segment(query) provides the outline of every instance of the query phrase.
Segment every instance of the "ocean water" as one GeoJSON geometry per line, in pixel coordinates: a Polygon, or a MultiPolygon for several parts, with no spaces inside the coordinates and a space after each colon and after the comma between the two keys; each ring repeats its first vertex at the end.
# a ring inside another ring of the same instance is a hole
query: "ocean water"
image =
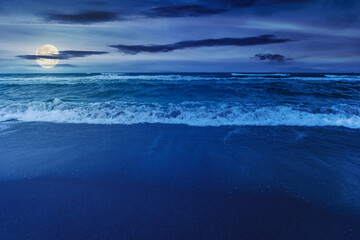
{"type": "Polygon", "coordinates": [[[317,74],[244,74],[229,73],[209,74],[126,74],[104,73],[102,74],[46,74],[0,75],[0,121],[17,120],[27,122],[37,121],[43,122],[111,124],[161,123],[174,124],[183,124],[191,126],[228,126],[232,125],[241,126],[248,125],[275,126],[279,125],[298,126],[339,126],[360,129],[360,75],[356,74],[341,75],[317,74]]]}
{"type": "Polygon", "coordinates": [[[274,239],[359,240],[360,234],[360,74],[325,74],[165,73],[100,73],[93,74],[0,74],[0,239],[274,239]]]}

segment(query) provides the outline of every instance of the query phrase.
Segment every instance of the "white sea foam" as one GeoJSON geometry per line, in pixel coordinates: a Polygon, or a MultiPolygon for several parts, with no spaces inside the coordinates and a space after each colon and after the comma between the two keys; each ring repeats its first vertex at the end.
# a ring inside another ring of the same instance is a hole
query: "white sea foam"
{"type": "Polygon", "coordinates": [[[9,125],[4,123],[0,123],[0,133],[10,128],[10,126],[9,125]]]}
{"type": "Polygon", "coordinates": [[[308,75],[308,76],[305,74],[301,76],[295,75],[297,74],[277,73],[255,73],[251,74],[241,73],[231,73],[232,76],[236,77],[240,77],[240,75],[242,80],[251,79],[268,79],[282,77],[288,80],[310,81],[359,81],[360,79],[360,75],[344,74],[345,75],[337,74],[324,74],[326,75],[319,74],[318,76],[314,75],[308,75]]]}
{"type": "Polygon", "coordinates": [[[257,77],[266,76],[272,77],[270,76],[277,77],[289,77],[290,75],[291,74],[281,73],[247,73],[249,74],[245,73],[231,73],[232,76],[245,76],[254,77],[259,76],[257,77]]]}
{"type": "Polygon", "coordinates": [[[297,126],[339,126],[360,129],[360,109],[345,105],[338,105],[328,109],[321,109],[316,113],[309,112],[289,106],[272,106],[262,107],[255,109],[249,109],[237,103],[193,102],[185,102],[178,104],[169,104],[114,102],[88,103],[74,103],[62,102],[59,98],[51,102],[9,103],[0,105],[0,121],[15,120],[27,122],[37,121],[42,122],[69,123],[108,124],[126,124],[149,123],[180,124],[184,124],[192,126],[210,126],[247,125],[270,126],[280,125],[297,126]]]}
{"type": "Polygon", "coordinates": [[[26,84],[26,85],[33,84],[68,84],[91,83],[99,83],[97,82],[106,83],[119,82],[148,81],[165,81],[169,83],[173,82],[184,81],[193,81],[224,80],[230,78],[227,76],[203,75],[200,76],[194,75],[166,74],[168,75],[141,74],[131,75],[132,74],[110,73],[102,73],[104,74],[88,75],[61,76],[53,75],[45,75],[33,76],[29,77],[29,75],[3,76],[0,75],[0,85],[5,84],[15,84],[19,85],[26,84]]]}
{"type": "Polygon", "coordinates": [[[101,74],[90,74],[68,75],[25,75],[0,75],[0,85],[7,84],[5,85],[13,84],[20,85],[27,84],[25,85],[34,84],[63,84],[96,83],[109,83],[143,81],[145,82],[150,81],[156,81],[170,83],[175,83],[181,81],[247,81],[266,80],[275,78],[280,81],[283,80],[289,81],[293,80],[306,81],[360,81],[360,75],[336,75],[300,76],[284,73],[254,73],[250,74],[242,73],[231,73],[231,75],[223,74],[164,74],[137,74],[115,73],[103,73],[101,74]]]}

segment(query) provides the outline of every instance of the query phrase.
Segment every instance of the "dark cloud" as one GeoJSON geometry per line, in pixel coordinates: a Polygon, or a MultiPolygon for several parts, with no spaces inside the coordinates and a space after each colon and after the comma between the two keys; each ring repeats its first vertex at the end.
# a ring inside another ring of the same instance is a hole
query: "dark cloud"
{"type": "MultiPolygon", "coordinates": [[[[90,11],[83,11],[75,13],[55,13],[51,12],[41,15],[45,21],[72,24],[90,24],[99,22],[103,22],[127,20],[132,20],[140,18],[162,18],[185,17],[195,17],[218,14],[244,8],[252,8],[276,5],[285,5],[285,8],[289,6],[285,4],[298,3],[305,3],[310,0],[220,0],[208,0],[188,1],[187,4],[171,4],[169,5],[167,1],[158,0],[151,4],[145,3],[140,6],[134,1],[125,1],[127,4],[126,11],[120,12],[114,10],[115,8],[109,11],[103,11],[97,10],[100,7],[107,10],[110,5],[123,8],[123,6],[117,2],[109,1],[110,2],[100,1],[89,1],[85,4],[97,9],[90,11]]],[[[271,8],[271,12],[276,11],[276,8],[271,8]]]]}
{"type": "Polygon", "coordinates": [[[192,17],[206,15],[210,15],[220,13],[225,11],[224,9],[220,9],[210,8],[194,4],[196,5],[177,5],[171,6],[155,7],[141,13],[145,16],[150,17],[192,17]]]}
{"type": "Polygon", "coordinates": [[[60,51],[60,53],[56,55],[18,55],[17,57],[24,59],[32,60],[41,59],[39,58],[52,59],[63,59],[61,60],[68,59],[81,57],[85,57],[93,55],[99,55],[106,54],[109,52],[99,51],[82,51],[69,50],[65,51],[60,51]]]}
{"type": "Polygon", "coordinates": [[[99,22],[103,22],[114,21],[119,20],[118,15],[118,14],[114,12],[102,11],[85,11],[73,14],[52,13],[48,13],[44,15],[44,20],[54,22],[62,23],[79,24],[87,24],[99,22]]]}
{"type": "Polygon", "coordinates": [[[44,55],[17,55],[16,57],[29,60],[34,60],[42,58],[49,59],[60,59],[60,55],[50,55],[52,56],[44,55]]]}
{"type": "Polygon", "coordinates": [[[292,58],[288,58],[282,55],[278,54],[256,54],[254,57],[255,59],[263,61],[266,60],[273,62],[281,62],[290,61],[294,59],[292,58]]]}
{"type": "Polygon", "coordinates": [[[293,41],[289,39],[277,38],[273,35],[261,35],[261,36],[241,38],[230,38],[210,39],[190,41],[183,41],[171,44],[159,45],[121,45],[123,44],[115,45],[110,46],[117,49],[121,52],[128,54],[136,54],[142,52],[149,52],[153,53],[162,52],[168,52],[181,49],[190,48],[206,47],[229,46],[245,46],[258,45],[278,43],[293,41]]]}
{"type": "MultiPolygon", "coordinates": [[[[69,64],[64,64],[58,63],[60,64],[56,64],[56,67],[64,67],[77,68],[78,66],[77,65],[69,64]]],[[[36,64],[33,64],[28,66],[32,67],[40,67],[40,65],[36,64]]]]}
{"type": "MultiPolygon", "coordinates": [[[[190,5],[180,5],[160,6],[156,7],[148,8],[144,10],[134,9],[129,9],[125,12],[120,13],[112,11],[83,11],[76,13],[71,14],[59,13],[50,13],[42,14],[41,16],[45,21],[61,23],[72,24],[90,24],[100,22],[104,22],[117,21],[129,19],[140,18],[160,18],[168,17],[166,18],[179,17],[194,17],[206,15],[211,15],[220,13],[226,11],[225,9],[211,8],[195,4],[190,5]]],[[[96,4],[100,5],[101,2],[92,2],[91,1],[92,5],[96,4]]]]}
{"type": "Polygon", "coordinates": [[[66,51],[60,51],[61,60],[62,59],[67,59],[79,57],[85,57],[93,55],[101,55],[106,54],[109,52],[101,51],[82,51],[68,50],[66,51]]]}

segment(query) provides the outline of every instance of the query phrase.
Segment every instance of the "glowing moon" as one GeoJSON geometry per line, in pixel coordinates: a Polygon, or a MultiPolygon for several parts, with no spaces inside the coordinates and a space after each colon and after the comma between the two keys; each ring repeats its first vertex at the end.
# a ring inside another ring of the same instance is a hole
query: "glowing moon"
{"type": "Polygon", "coordinates": [[[59,50],[58,52],[57,48],[52,45],[48,44],[41,46],[37,51],[36,55],[39,56],[48,56],[53,57],[55,56],[55,58],[37,58],[36,60],[39,65],[44,68],[53,68],[57,63],[58,65],[59,60],[56,56],[60,55],[59,54],[59,50]]]}

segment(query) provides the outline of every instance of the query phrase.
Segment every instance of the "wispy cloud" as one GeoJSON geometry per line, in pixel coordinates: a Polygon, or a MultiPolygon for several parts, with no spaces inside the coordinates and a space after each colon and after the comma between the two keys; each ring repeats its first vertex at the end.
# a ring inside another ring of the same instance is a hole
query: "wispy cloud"
{"type": "MultiPolygon", "coordinates": [[[[310,0],[229,0],[204,0],[189,2],[186,4],[171,4],[167,1],[160,0],[151,4],[145,3],[140,7],[135,4],[128,2],[129,6],[126,11],[120,12],[114,10],[108,11],[103,11],[98,9],[108,9],[109,2],[101,1],[89,1],[85,4],[98,8],[95,10],[85,10],[77,12],[69,13],[50,12],[40,15],[45,21],[51,22],[71,24],[89,24],[103,22],[130,20],[145,18],[165,18],[188,17],[197,17],[218,14],[244,8],[254,8],[275,5],[282,5],[290,3],[305,3],[310,0]]],[[[116,6],[116,3],[112,2],[112,5],[116,6]]]]}
{"type": "Polygon", "coordinates": [[[293,60],[293,58],[289,58],[279,54],[257,54],[253,57],[258,60],[265,61],[278,62],[282,62],[289,61],[293,60]]]}
{"type": "Polygon", "coordinates": [[[93,55],[101,55],[109,53],[105,51],[81,51],[71,50],[67,50],[65,51],[61,51],[60,53],[61,59],[67,59],[81,57],[85,57],[93,55]]]}
{"type": "MultiPolygon", "coordinates": [[[[60,64],[56,64],[56,67],[64,67],[68,68],[68,67],[72,68],[76,68],[79,66],[72,64],[64,64],[58,63],[60,64]]],[[[39,67],[39,65],[37,64],[33,64],[28,66],[32,67],[39,67]]]]}
{"type": "MultiPolygon", "coordinates": [[[[121,13],[112,11],[82,11],[75,13],[62,13],[52,12],[39,15],[46,21],[51,22],[71,24],[89,24],[102,22],[119,21],[128,19],[141,18],[161,18],[168,17],[166,18],[181,17],[197,17],[199,16],[217,14],[225,11],[224,9],[210,8],[205,6],[193,4],[194,5],[177,5],[163,6],[153,7],[148,9],[142,10],[138,10],[130,9],[126,12],[121,13]]],[[[88,2],[94,5],[102,5],[101,2],[88,2]]]]}
{"type": "Polygon", "coordinates": [[[74,58],[85,57],[93,55],[99,55],[106,54],[109,52],[101,51],[82,51],[68,50],[66,51],[60,51],[60,53],[59,54],[47,55],[18,55],[17,57],[24,59],[32,60],[41,59],[39,58],[52,59],[69,59],[74,58]]]}
{"type": "Polygon", "coordinates": [[[258,45],[279,43],[283,43],[288,42],[293,40],[289,39],[283,38],[278,38],[273,35],[261,35],[261,36],[241,38],[231,38],[209,39],[177,42],[172,44],[158,45],[125,45],[121,44],[117,45],[110,45],[113,47],[126,54],[136,54],[142,52],[156,53],[161,52],[168,52],[188,48],[210,47],[227,46],[245,46],[258,45]]]}
{"type": "Polygon", "coordinates": [[[81,12],[72,14],[56,13],[48,13],[43,15],[44,19],[44,20],[52,22],[64,23],[75,24],[87,24],[99,22],[106,22],[119,20],[118,15],[118,14],[114,12],[104,11],[83,11],[81,12]]]}

